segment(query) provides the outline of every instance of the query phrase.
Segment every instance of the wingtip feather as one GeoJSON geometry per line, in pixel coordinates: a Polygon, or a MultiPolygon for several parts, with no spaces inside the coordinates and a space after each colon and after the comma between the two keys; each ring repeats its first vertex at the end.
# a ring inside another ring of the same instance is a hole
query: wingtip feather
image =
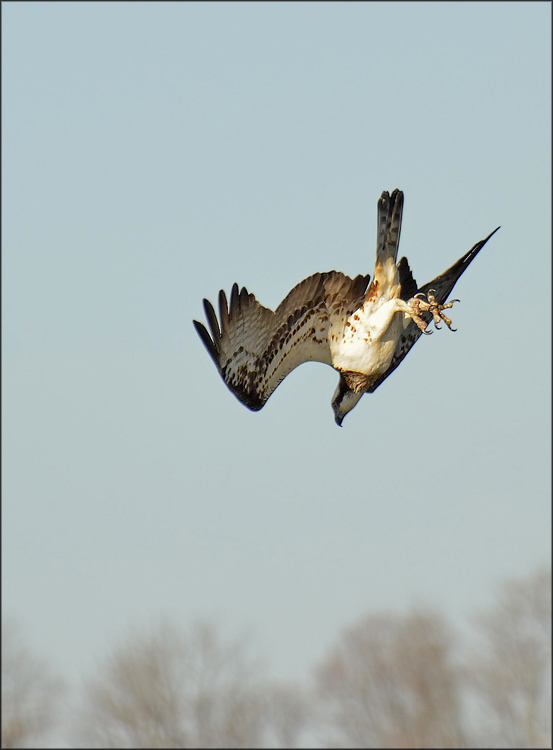
{"type": "Polygon", "coordinates": [[[200,321],[193,320],[193,324],[204,345],[218,368],[219,370],[219,363],[218,348],[204,325],[200,321]]]}
{"type": "Polygon", "coordinates": [[[239,311],[239,291],[238,284],[235,282],[232,287],[231,291],[230,304],[230,314],[231,316],[235,314],[239,311]]]}
{"type": "Polygon", "coordinates": [[[229,312],[227,298],[224,290],[220,290],[219,295],[219,309],[222,329],[227,335],[229,332],[229,312]]]}
{"type": "Polygon", "coordinates": [[[213,307],[209,300],[204,298],[203,303],[206,316],[211,329],[212,335],[215,342],[221,337],[221,334],[218,320],[213,307]]]}

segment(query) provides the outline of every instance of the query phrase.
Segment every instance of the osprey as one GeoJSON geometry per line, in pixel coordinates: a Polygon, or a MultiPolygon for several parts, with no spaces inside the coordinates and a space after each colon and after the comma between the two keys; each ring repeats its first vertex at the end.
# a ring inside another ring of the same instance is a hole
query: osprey
{"type": "Polygon", "coordinates": [[[419,289],[405,257],[396,264],[403,209],[403,193],[396,189],[390,195],[385,190],[379,199],[376,259],[374,277],[359,275],[353,279],[337,271],[314,274],[297,285],[274,311],[262,306],[244,286],[240,291],[236,282],[232,287],[229,306],[224,290],[219,292],[219,319],[208,299],[202,300],[211,334],[201,322],[192,321],[226,385],[243,404],[254,411],[260,410],[283,379],[300,364],[313,360],[330,365],[339,372],[340,378],[332,402],[336,423],[341,426],[344,417],[358,402],[365,393],[372,393],[398,366],[422,334],[429,334],[428,325],[433,320],[438,330],[442,321],[452,330],[451,321],[444,312],[459,300],[446,301],[459,278],[499,227],[441,275],[419,289]]]}

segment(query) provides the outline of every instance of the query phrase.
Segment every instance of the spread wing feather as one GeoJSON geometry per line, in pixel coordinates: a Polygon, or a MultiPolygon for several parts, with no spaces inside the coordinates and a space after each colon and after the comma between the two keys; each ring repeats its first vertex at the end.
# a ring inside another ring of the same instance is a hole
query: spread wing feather
{"type": "MultiPolygon", "coordinates": [[[[417,293],[428,294],[429,290],[434,290],[435,296],[439,304],[444,304],[451,293],[458,280],[490,238],[498,231],[499,227],[487,237],[477,243],[460,259],[441,275],[417,289],[417,284],[413,277],[406,258],[402,258],[398,264],[398,268],[402,290],[401,297],[406,301],[417,293]]],[[[396,369],[422,334],[415,322],[405,316],[405,328],[399,340],[391,363],[386,372],[373,382],[368,391],[372,392],[396,369]]],[[[426,312],[421,315],[427,323],[432,319],[430,313],[426,312]]]]}
{"type": "Polygon", "coordinates": [[[204,308],[210,331],[200,322],[194,321],[195,328],[215,363],[225,383],[240,401],[253,410],[260,410],[281,381],[296,367],[306,361],[317,361],[332,365],[329,341],[330,331],[344,326],[345,321],[363,301],[370,277],[360,275],[353,279],[341,273],[332,271],[327,273],[317,273],[298,284],[287,296],[274,312],[263,306],[244,287],[239,291],[237,283],[233,285],[229,305],[224,291],[219,292],[219,318],[210,302],[204,299],[204,308]]]}

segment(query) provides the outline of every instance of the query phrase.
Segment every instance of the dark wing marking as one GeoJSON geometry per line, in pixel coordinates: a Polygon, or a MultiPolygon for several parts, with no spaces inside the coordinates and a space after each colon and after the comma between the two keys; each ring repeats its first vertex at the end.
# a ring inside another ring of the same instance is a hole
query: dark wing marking
{"type": "Polygon", "coordinates": [[[224,290],[219,293],[219,319],[210,302],[204,299],[204,307],[210,331],[200,322],[194,321],[195,328],[215,363],[225,383],[240,401],[253,410],[260,410],[281,381],[296,367],[306,361],[317,361],[332,365],[328,335],[338,319],[348,317],[362,303],[370,277],[360,275],[353,279],[338,272],[331,271],[327,273],[317,273],[298,284],[287,296],[274,312],[263,306],[243,287],[240,292],[236,283],[232,288],[229,305],[224,290]]]}
{"type": "MultiPolygon", "coordinates": [[[[435,290],[435,296],[439,304],[444,304],[458,280],[490,238],[498,231],[499,227],[487,237],[474,245],[474,247],[445,272],[417,290],[415,282],[410,270],[406,259],[402,258],[398,266],[402,289],[401,296],[406,301],[419,292],[426,294],[431,290],[435,290]]],[[[387,371],[371,384],[368,391],[373,392],[400,364],[422,334],[415,322],[410,320],[400,338],[392,361],[387,371]]],[[[427,323],[431,320],[431,314],[427,312],[422,315],[427,323]]]]}
{"type": "Polygon", "coordinates": [[[418,292],[417,283],[414,279],[406,257],[402,257],[397,266],[399,275],[399,280],[401,288],[400,296],[404,301],[408,301],[410,299],[418,292]]]}

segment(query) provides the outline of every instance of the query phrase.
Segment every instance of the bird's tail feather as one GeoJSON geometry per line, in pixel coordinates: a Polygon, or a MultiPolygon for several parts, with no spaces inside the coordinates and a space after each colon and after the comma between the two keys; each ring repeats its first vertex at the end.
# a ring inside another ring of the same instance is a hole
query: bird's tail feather
{"type": "Polygon", "coordinates": [[[399,245],[404,196],[402,191],[395,189],[390,196],[387,190],[383,192],[378,202],[378,217],[376,261],[380,264],[391,258],[395,264],[399,245]]]}

